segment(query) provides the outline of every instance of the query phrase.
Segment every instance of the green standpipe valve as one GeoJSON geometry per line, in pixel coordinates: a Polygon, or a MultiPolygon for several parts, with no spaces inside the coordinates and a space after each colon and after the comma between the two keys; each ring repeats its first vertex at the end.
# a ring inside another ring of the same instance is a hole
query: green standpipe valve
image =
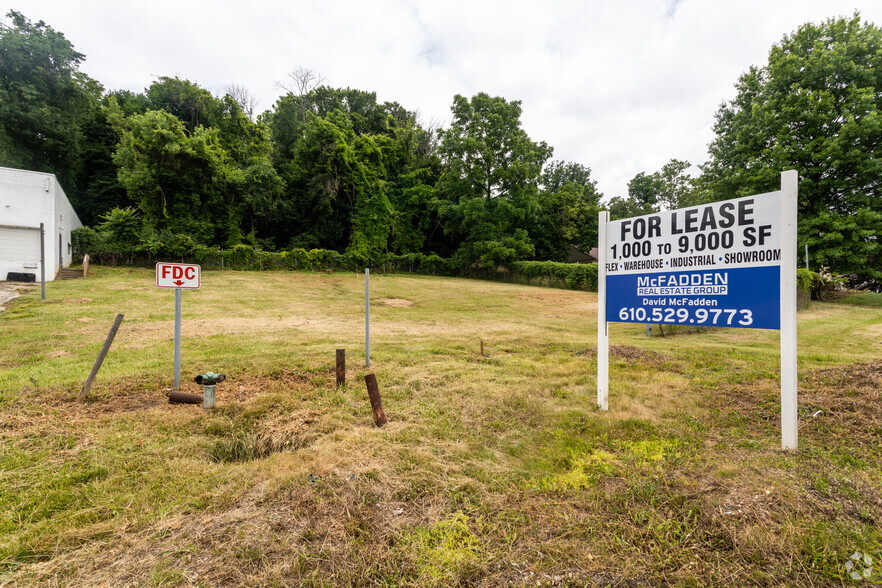
{"type": "Polygon", "coordinates": [[[221,373],[207,372],[205,374],[197,375],[194,380],[197,384],[206,385],[212,385],[223,382],[225,379],[225,375],[221,373]]]}
{"type": "Polygon", "coordinates": [[[203,407],[207,409],[214,408],[215,400],[215,384],[225,381],[225,375],[221,373],[207,372],[205,374],[197,375],[193,380],[198,384],[203,385],[203,407]]]}

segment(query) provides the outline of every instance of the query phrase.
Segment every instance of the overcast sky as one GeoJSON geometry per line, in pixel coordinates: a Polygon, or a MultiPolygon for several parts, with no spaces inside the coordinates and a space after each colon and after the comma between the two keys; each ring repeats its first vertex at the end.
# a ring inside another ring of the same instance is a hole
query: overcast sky
{"type": "Polygon", "coordinates": [[[882,0],[614,0],[604,1],[432,0],[288,0],[201,0],[23,0],[5,10],[16,9],[34,22],[42,20],[63,34],[87,57],[81,69],[109,89],[144,90],[157,76],[178,76],[192,81],[220,96],[231,82],[245,87],[258,98],[258,113],[271,108],[280,92],[274,85],[299,65],[320,73],[330,86],[375,91],[379,101],[397,101],[409,110],[418,110],[423,120],[448,125],[453,96],[483,92],[522,102],[522,125],[533,140],[544,140],[555,149],[553,158],[588,165],[606,199],[627,193],[627,183],[637,172],[654,172],[673,157],[697,164],[706,160],[715,113],[721,103],[734,97],[734,82],[751,64],[765,64],[770,47],[804,23],[861,12],[862,18],[882,26],[882,0]]]}

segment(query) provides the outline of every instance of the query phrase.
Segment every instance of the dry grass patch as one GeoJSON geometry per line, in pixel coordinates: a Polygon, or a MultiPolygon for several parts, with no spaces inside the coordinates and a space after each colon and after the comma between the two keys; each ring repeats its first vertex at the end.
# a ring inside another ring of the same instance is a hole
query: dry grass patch
{"type": "Polygon", "coordinates": [[[374,301],[386,306],[393,307],[403,308],[410,307],[414,304],[412,300],[403,299],[399,298],[378,298],[374,301]]]}
{"type": "Polygon", "coordinates": [[[227,372],[228,380],[216,387],[217,409],[166,403],[171,368],[172,298],[151,288],[152,272],[105,269],[107,278],[54,285],[57,301],[91,297],[92,303],[45,305],[26,297],[1,316],[0,349],[16,361],[0,364],[0,468],[0,585],[173,585],[599,586],[828,585],[842,582],[845,558],[858,549],[874,556],[882,550],[878,421],[879,362],[865,338],[878,309],[833,309],[819,316],[799,314],[801,366],[800,399],[800,452],[780,452],[777,332],[727,329],[649,340],[642,325],[612,325],[610,408],[607,414],[596,409],[595,295],[585,293],[462,280],[372,275],[372,359],[390,424],[376,429],[363,383],[363,277],[347,274],[206,272],[203,289],[184,298],[184,392],[201,393],[189,376],[205,369],[227,372]],[[117,309],[128,318],[86,404],[72,402],[117,309]],[[347,387],[334,386],[334,348],[347,348],[347,387]],[[59,333],[53,350],[38,333],[59,333]]]}

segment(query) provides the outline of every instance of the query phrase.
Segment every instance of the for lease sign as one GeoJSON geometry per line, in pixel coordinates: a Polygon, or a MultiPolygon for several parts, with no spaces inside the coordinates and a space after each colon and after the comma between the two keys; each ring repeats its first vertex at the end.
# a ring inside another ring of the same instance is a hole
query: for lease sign
{"type": "Polygon", "coordinates": [[[781,191],[763,194],[621,220],[608,223],[606,245],[607,320],[613,322],[630,322],[780,329],[781,191]]]}
{"type": "Polygon", "coordinates": [[[156,286],[160,288],[191,289],[198,289],[201,284],[201,269],[199,265],[191,264],[187,264],[165,263],[161,262],[156,264],[156,286]]]}

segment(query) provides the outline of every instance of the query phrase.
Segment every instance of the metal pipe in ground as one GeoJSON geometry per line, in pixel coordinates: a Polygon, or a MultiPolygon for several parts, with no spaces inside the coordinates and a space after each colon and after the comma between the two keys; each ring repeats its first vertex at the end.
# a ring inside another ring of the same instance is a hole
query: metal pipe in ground
{"type": "Polygon", "coordinates": [[[369,374],[365,376],[365,381],[369,397],[373,412],[375,423],[377,427],[382,427],[388,422],[383,408],[379,390],[375,374],[369,374]]]}
{"type": "Polygon", "coordinates": [[[172,391],[167,394],[169,403],[172,404],[202,404],[204,400],[203,396],[192,394],[175,391],[172,391]]]}
{"type": "Polygon", "coordinates": [[[203,385],[203,407],[207,409],[213,409],[215,405],[215,385],[203,385]]]}

